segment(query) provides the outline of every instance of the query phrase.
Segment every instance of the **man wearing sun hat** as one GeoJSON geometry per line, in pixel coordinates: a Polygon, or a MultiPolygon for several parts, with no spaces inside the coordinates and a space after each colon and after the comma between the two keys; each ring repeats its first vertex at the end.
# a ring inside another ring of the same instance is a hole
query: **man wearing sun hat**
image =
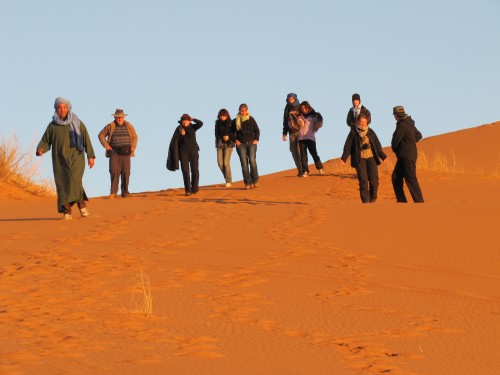
{"type": "Polygon", "coordinates": [[[403,106],[397,106],[393,108],[393,116],[397,122],[396,129],[392,137],[391,146],[393,151],[397,157],[397,161],[392,176],[392,182],[397,201],[401,203],[408,203],[403,188],[403,182],[405,181],[414,202],[417,203],[423,203],[424,201],[419,183],[417,179],[416,172],[417,148],[416,143],[422,139],[422,135],[419,130],[415,127],[415,122],[411,117],[406,114],[403,106]]]}
{"type": "Polygon", "coordinates": [[[108,198],[112,199],[116,197],[118,192],[118,184],[121,177],[121,194],[124,199],[130,194],[128,190],[131,166],[131,157],[135,156],[135,150],[137,145],[138,139],[137,133],[131,123],[125,120],[126,115],[122,109],[117,109],[113,115],[114,121],[105,126],[98,135],[99,140],[106,150],[106,155],[109,159],[109,169],[111,181],[111,185],[110,194],[108,198]]]}

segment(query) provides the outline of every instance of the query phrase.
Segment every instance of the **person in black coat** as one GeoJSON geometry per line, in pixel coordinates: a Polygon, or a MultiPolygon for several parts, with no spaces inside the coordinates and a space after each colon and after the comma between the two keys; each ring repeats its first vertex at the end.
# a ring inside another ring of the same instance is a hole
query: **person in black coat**
{"type": "Polygon", "coordinates": [[[351,158],[351,166],[356,169],[359,184],[360,198],[363,203],[375,203],[377,199],[377,195],[379,183],[378,176],[378,165],[380,165],[382,160],[387,163],[389,159],[383,151],[379,140],[376,134],[372,129],[368,127],[368,119],[366,114],[362,113],[357,117],[357,127],[350,130],[345,143],[341,160],[344,165],[349,155],[351,158]]]}
{"type": "Polygon", "coordinates": [[[369,110],[365,106],[361,105],[361,100],[359,94],[356,93],[352,95],[352,103],[353,105],[348,112],[346,120],[347,125],[354,129],[357,125],[356,120],[360,113],[364,113],[368,120],[368,126],[371,122],[371,114],[369,110]]]}
{"type": "Polygon", "coordinates": [[[243,178],[246,190],[259,187],[260,186],[259,177],[256,159],[257,146],[260,136],[260,130],[257,123],[248,111],[248,106],[243,103],[239,107],[239,112],[236,117],[232,122],[231,129],[231,140],[235,143],[241,164],[243,178]]]}
{"type": "Polygon", "coordinates": [[[228,111],[225,109],[221,109],[218,114],[218,118],[215,122],[215,146],[217,150],[217,159],[219,168],[224,176],[227,188],[232,187],[232,176],[230,162],[231,157],[235,144],[229,137],[231,125],[231,118],[228,111]]]}
{"type": "Polygon", "coordinates": [[[298,130],[290,127],[289,124],[290,119],[289,114],[294,111],[299,113],[300,103],[295,93],[289,93],[287,96],[286,103],[287,103],[284,109],[283,121],[282,140],[286,142],[288,134],[289,140],[289,148],[291,153],[299,175],[302,173],[302,169],[300,149],[298,141],[298,130]]]}
{"type": "Polygon", "coordinates": [[[192,118],[187,114],[183,114],[178,122],[180,124],[174,132],[169,148],[169,153],[167,161],[167,169],[174,171],[179,168],[179,160],[181,166],[186,196],[197,193],[199,189],[199,147],[196,138],[196,131],[200,129],[203,125],[202,121],[192,118]],[[190,175],[191,168],[191,177],[190,175]]]}
{"type": "Polygon", "coordinates": [[[397,122],[396,129],[392,136],[391,146],[393,151],[397,157],[397,161],[392,176],[392,182],[397,201],[401,203],[408,203],[403,188],[403,181],[405,181],[414,202],[417,203],[424,203],[422,192],[416,174],[416,170],[417,150],[416,143],[422,139],[422,135],[415,126],[415,122],[411,117],[406,114],[403,106],[397,106],[393,108],[393,114],[397,122]]]}

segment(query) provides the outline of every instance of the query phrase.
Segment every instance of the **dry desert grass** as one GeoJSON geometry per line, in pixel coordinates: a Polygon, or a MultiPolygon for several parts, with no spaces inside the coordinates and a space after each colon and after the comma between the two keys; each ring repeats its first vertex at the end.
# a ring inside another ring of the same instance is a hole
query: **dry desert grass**
{"type": "MultiPolygon", "coordinates": [[[[0,183],[5,187],[1,190],[5,192],[7,187],[11,190],[16,190],[21,191],[26,194],[38,197],[49,197],[54,196],[54,189],[50,182],[46,180],[37,180],[39,164],[35,161],[35,156],[33,152],[24,151],[20,145],[16,134],[6,138],[2,138],[0,142],[0,183]]],[[[31,147],[29,149],[33,150],[35,148],[31,147]]]]}

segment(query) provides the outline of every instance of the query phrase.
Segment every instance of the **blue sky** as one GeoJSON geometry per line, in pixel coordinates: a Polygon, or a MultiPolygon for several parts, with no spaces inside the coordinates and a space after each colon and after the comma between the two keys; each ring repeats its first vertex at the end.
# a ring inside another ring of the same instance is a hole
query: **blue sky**
{"type": "MultiPolygon", "coordinates": [[[[345,120],[353,92],[361,93],[362,103],[372,111],[372,125],[383,145],[389,145],[395,124],[391,112],[394,105],[404,105],[425,137],[444,133],[499,120],[500,54],[500,0],[439,0],[283,1],[239,1],[167,0],[119,1],[0,0],[0,137],[16,134],[25,149],[38,142],[52,116],[54,99],[60,95],[72,101],[74,111],[88,127],[97,156],[95,168],[85,172],[84,184],[90,196],[109,194],[108,162],[96,135],[110,121],[116,108],[123,108],[139,134],[137,156],[132,162],[131,192],[149,191],[182,186],[181,172],[168,172],[165,167],[169,141],[180,116],[187,113],[204,121],[205,125],[199,132],[201,185],[224,182],[217,165],[213,129],[218,109],[225,108],[234,116],[240,103],[245,102],[261,128],[261,140],[258,147],[257,159],[260,175],[295,167],[286,143],[281,140],[282,116],[287,92],[296,92],[300,101],[307,100],[324,116],[325,125],[317,134],[318,150],[323,161],[339,157],[348,131],[345,120]]],[[[40,169],[42,176],[52,178],[50,157],[44,155],[40,169]]],[[[238,156],[235,152],[231,162],[234,180],[242,180],[238,156]]]]}

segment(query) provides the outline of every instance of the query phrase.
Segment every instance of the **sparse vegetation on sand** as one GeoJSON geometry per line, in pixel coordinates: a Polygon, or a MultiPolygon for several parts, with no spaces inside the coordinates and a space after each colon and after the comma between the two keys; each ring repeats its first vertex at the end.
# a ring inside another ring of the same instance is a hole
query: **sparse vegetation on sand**
{"type": "MultiPolygon", "coordinates": [[[[25,193],[40,197],[45,197],[54,196],[54,189],[52,183],[47,180],[37,180],[39,164],[35,160],[36,157],[34,151],[29,152],[23,150],[19,143],[17,135],[13,135],[8,138],[2,137],[0,141],[0,184],[22,190],[25,193]]],[[[30,147],[30,150],[34,150],[34,147],[30,147]]]]}
{"type": "Polygon", "coordinates": [[[152,317],[152,299],[150,287],[150,282],[148,277],[144,274],[141,268],[141,273],[137,276],[138,280],[132,292],[131,300],[136,309],[134,311],[147,318],[152,317]]]}
{"type": "Polygon", "coordinates": [[[432,157],[421,151],[418,152],[417,167],[419,170],[435,172],[452,173],[464,173],[463,168],[459,167],[457,164],[454,152],[451,150],[448,155],[448,156],[440,152],[437,152],[432,155],[432,157]]]}

